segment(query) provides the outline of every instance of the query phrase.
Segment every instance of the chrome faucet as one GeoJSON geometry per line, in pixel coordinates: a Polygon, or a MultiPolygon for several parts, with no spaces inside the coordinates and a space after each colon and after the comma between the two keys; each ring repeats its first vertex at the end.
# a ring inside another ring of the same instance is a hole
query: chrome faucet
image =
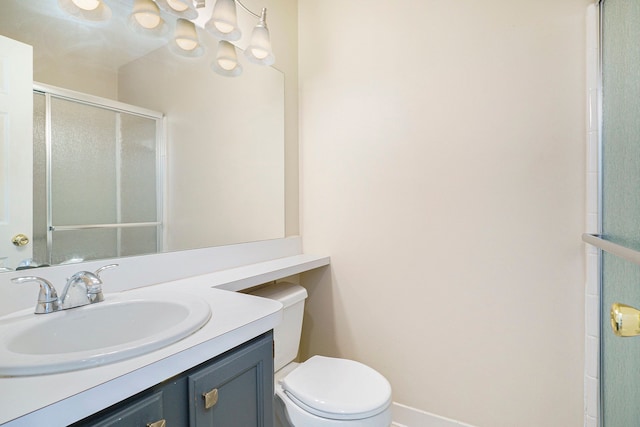
{"type": "Polygon", "coordinates": [[[21,277],[11,279],[12,282],[19,284],[30,282],[36,282],[40,285],[40,289],[36,306],[35,311],[36,314],[45,314],[60,310],[60,306],[57,293],[53,285],[48,281],[39,277],[31,276],[21,277]]]}
{"type": "Polygon", "coordinates": [[[74,308],[103,301],[104,297],[102,291],[102,282],[99,276],[102,271],[119,266],[116,264],[110,264],[100,268],[94,273],[86,271],[81,271],[75,274],[68,279],[60,298],[58,298],[57,292],[52,284],[43,278],[32,276],[13,278],[12,282],[19,284],[29,282],[36,282],[41,286],[35,311],[36,315],[74,308]]]}

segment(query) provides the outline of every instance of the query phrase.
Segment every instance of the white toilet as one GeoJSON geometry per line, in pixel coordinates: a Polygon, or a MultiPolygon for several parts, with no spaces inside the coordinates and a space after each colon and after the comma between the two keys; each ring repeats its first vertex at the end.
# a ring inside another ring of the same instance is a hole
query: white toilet
{"type": "Polygon", "coordinates": [[[308,294],[302,286],[282,282],[253,290],[251,294],[280,301],[284,306],[282,323],[274,329],[275,353],[274,367],[275,371],[275,403],[276,427],[389,427],[392,421],[391,408],[391,388],[389,383],[380,373],[365,365],[352,360],[315,356],[300,364],[294,362],[298,352],[303,319],[304,301],[308,294]]]}

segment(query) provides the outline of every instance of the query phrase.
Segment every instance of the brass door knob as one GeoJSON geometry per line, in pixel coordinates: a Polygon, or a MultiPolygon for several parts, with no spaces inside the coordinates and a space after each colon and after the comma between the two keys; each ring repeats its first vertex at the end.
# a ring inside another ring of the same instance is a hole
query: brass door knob
{"type": "Polygon", "coordinates": [[[640,310],[624,304],[615,303],[612,304],[610,314],[611,326],[615,335],[622,337],[628,337],[640,335],[640,310]]]}
{"type": "Polygon", "coordinates": [[[19,247],[27,245],[29,243],[29,239],[26,235],[22,234],[17,234],[12,238],[12,242],[14,245],[19,247]]]}

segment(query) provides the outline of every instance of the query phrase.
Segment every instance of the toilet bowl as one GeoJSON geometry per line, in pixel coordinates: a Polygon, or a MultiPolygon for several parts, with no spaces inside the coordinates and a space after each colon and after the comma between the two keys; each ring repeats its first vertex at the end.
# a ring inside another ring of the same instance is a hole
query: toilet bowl
{"type": "Polygon", "coordinates": [[[306,290],[300,286],[283,282],[253,290],[251,294],[280,301],[284,306],[282,323],[274,329],[275,355],[274,359],[275,373],[275,403],[276,426],[281,427],[389,427],[391,423],[391,388],[389,383],[380,373],[361,363],[352,360],[319,356],[314,356],[300,364],[293,362],[297,355],[302,325],[304,302],[307,296],[306,290]]]}

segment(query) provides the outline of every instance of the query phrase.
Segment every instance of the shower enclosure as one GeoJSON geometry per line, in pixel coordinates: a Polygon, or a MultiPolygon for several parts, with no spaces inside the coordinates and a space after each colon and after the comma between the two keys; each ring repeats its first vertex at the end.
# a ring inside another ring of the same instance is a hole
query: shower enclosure
{"type": "Polygon", "coordinates": [[[36,85],[34,91],[33,259],[35,264],[55,264],[80,260],[99,259],[157,252],[162,250],[163,223],[162,216],[162,152],[163,118],[162,114],[122,103],[43,85],[36,85]]]}
{"type": "Polygon", "coordinates": [[[640,2],[625,0],[602,0],[600,4],[601,56],[601,118],[600,215],[600,237],[585,235],[585,241],[600,248],[601,299],[600,364],[600,427],[626,427],[640,425],[640,338],[640,309],[640,202],[640,42],[640,2]]]}

